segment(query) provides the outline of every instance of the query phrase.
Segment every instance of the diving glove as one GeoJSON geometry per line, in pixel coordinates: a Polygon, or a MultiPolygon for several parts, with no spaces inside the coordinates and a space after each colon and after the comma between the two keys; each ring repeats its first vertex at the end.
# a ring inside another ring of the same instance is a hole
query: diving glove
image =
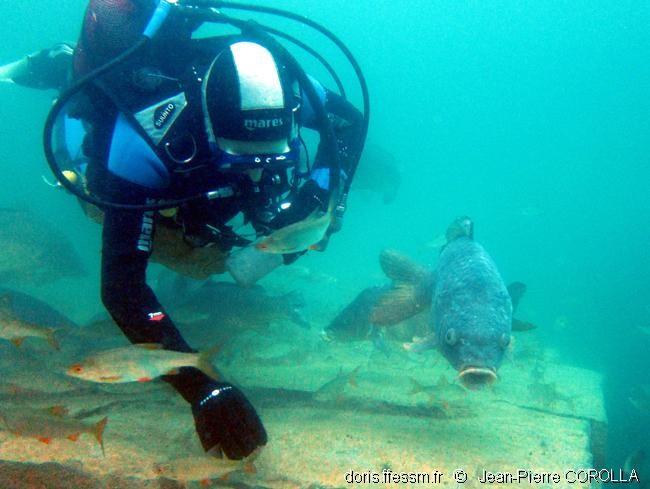
{"type": "Polygon", "coordinates": [[[241,391],[230,383],[209,382],[202,391],[198,401],[193,403],[192,408],[196,430],[205,451],[216,455],[222,453],[231,460],[239,460],[248,456],[257,448],[267,443],[267,434],[263,425],[254,408],[241,391]]]}
{"type": "Polygon", "coordinates": [[[291,204],[287,209],[283,210],[271,221],[270,226],[274,229],[279,229],[307,218],[319,206],[323,212],[327,211],[328,203],[328,194],[327,190],[323,189],[313,180],[308,180],[299,190],[291,202],[291,204]]]}

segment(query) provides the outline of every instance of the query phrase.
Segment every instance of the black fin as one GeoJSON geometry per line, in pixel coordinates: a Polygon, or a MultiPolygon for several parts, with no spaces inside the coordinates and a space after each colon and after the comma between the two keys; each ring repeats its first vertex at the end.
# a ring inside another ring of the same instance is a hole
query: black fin
{"type": "Polygon", "coordinates": [[[524,295],[527,287],[524,283],[520,282],[514,282],[507,286],[508,292],[512,301],[513,313],[517,310],[518,305],[521,299],[524,295]]]}
{"type": "Polygon", "coordinates": [[[527,331],[538,328],[535,324],[526,321],[522,321],[515,318],[513,318],[512,321],[512,330],[515,331],[527,331]]]}

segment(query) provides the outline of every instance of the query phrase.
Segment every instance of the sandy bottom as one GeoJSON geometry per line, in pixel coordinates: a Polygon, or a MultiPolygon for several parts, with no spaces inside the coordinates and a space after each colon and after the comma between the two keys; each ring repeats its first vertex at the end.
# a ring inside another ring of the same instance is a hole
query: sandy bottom
{"type": "MultiPolygon", "coordinates": [[[[580,488],[588,484],[569,484],[564,478],[567,470],[592,466],[593,426],[605,422],[599,376],[594,373],[559,364],[553,353],[538,346],[537,332],[519,334],[515,351],[500,371],[501,380],[491,391],[467,392],[455,382],[455,374],[435,351],[416,356],[400,350],[399,344],[390,344],[390,354],[378,351],[368,342],[330,344],[322,341],[315,330],[301,330],[292,324],[279,322],[263,333],[245,333],[229,341],[216,363],[227,378],[239,384],[257,407],[269,433],[269,443],[254,462],[256,473],[250,474],[237,467],[220,472],[209,465],[189,475],[162,476],[156,467],[183,459],[202,459],[203,453],[193,427],[189,406],[163,382],[100,387],[64,376],[66,366],[79,360],[91,349],[101,349],[127,343],[119,336],[65,335],[61,352],[52,351],[41,341],[28,339],[20,350],[5,341],[0,346],[0,364],[4,375],[0,385],[0,412],[32,412],[58,405],[67,408],[66,417],[92,426],[107,415],[103,452],[93,433],[83,433],[75,442],[61,435],[44,444],[33,435],[15,434],[5,422],[0,422],[0,489],[225,487],[250,488],[427,487],[500,487],[504,484],[480,484],[477,479],[484,471],[517,473],[518,469],[562,475],[561,483],[534,483],[524,480],[518,486],[580,488]],[[467,475],[468,481],[459,486],[452,474],[460,469],[467,475]]],[[[209,331],[192,332],[194,343],[211,344],[209,331]]]]}

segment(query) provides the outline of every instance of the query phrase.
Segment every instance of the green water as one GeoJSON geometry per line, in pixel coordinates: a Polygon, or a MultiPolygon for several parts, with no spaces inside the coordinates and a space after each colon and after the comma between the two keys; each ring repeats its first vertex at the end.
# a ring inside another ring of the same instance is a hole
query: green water
{"type": "MultiPolygon", "coordinates": [[[[441,233],[453,217],[466,213],[476,221],[476,236],[490,251],[507,281],[519,280],[529,285],[521,312],[544,329],[543,342],[561,350],[566,362],[603,372],[610,430],[610,466],[619,466],[626,455],[643,446],[649,451],[650,418],[632,408],[627,399],[631,386],[647,382],[649,337],[643,337],[636,326],[650,326],[650,137],[650,2],[599,0],[443,1],[295,0],[282,2],[258,2],[295,10],[327,25],[345,41],[360,61],[371,89],[373,113],[369,138],[394,154],[403,166],[403,183],[396,201],[387,206],[368,193],[352,194],[343,232],[335,236],[326,254],[309,254],[300,263],[338,278],[339,287],[313,285],[306,295],[342,305],[362,288],[383,281],[376,262],[379,250],[394,246],[424,262],[435,262],[434,253],[422,246],[441,233]]],[[[0,206],[29,205],[73,237],[90,270],[90,277],[66,287],[42,287],[37,294],[59,304],[60,309],[82,321],[101,311],[98,288],[99,228],[83,217],[72,199],[43,185],[40,176],[47,173],[40,145],[42,125],[54,94],[1,85],[0,90],[0,152],[6,189],[0,194],[0,206]]],[[[36,2],[1,2],[0,11],[4,40],[0,45],[0,62],[9,61],[62,40],[76,40],[86,1],[40,0],[36,2]]],[[[341,58],[317,36],[295,27],[292,31],[306,39],[341,66],[341,58]]],[[[344,68],[343,77],[351,85],[355,79],[344,68]]],[[[352,89],[352,100],[359,102],[359,94],[352,89]]]]}

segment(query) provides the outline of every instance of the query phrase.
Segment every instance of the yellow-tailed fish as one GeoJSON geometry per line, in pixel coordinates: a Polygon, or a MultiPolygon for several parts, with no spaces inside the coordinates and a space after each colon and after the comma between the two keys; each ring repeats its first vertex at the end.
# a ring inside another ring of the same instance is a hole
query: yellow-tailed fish
{"type": "Polygon", "coordinates": [[[197,367],[209,375],[216,375],[210,361],[216,352],[214,349],[203,353],[186,353],[162,349],[160,345],[154,344],[139,344],[102,351],[93,354],[85,359],[80,363],[72,364],[67,371],[67,375],[89,381],[103,383],[147,382],[163,375],[173,375],[178,373],[178,369],[182,367],[197,367]]]}
{"type": "Polygon", "coordinates": [[[9,432],[17,436],[34,438],[43,443],[49,444],[56,439],[65,439],[76,442],[82,433],[91,433],[96,439],[104,453],[103,434],[108,420],[107,416],[95,423],[88,423],[62,413],[60,406],[54,406],[48,410],[40,409],[33,409],[22,407],[18,409],[0,409],[0,420],[9,432]]]}
{"type": "Polygon", "coordinates": [[[0,297],[0,338],[11,341],[15,346],[20,346],[26,337],[34,337],[44,339],[54,348],[58,350],[60,348],[55,336],[55,330],[52,328],[45,327],[22,320],[13,310],[9,294],[2,294],[0,297]]]}

